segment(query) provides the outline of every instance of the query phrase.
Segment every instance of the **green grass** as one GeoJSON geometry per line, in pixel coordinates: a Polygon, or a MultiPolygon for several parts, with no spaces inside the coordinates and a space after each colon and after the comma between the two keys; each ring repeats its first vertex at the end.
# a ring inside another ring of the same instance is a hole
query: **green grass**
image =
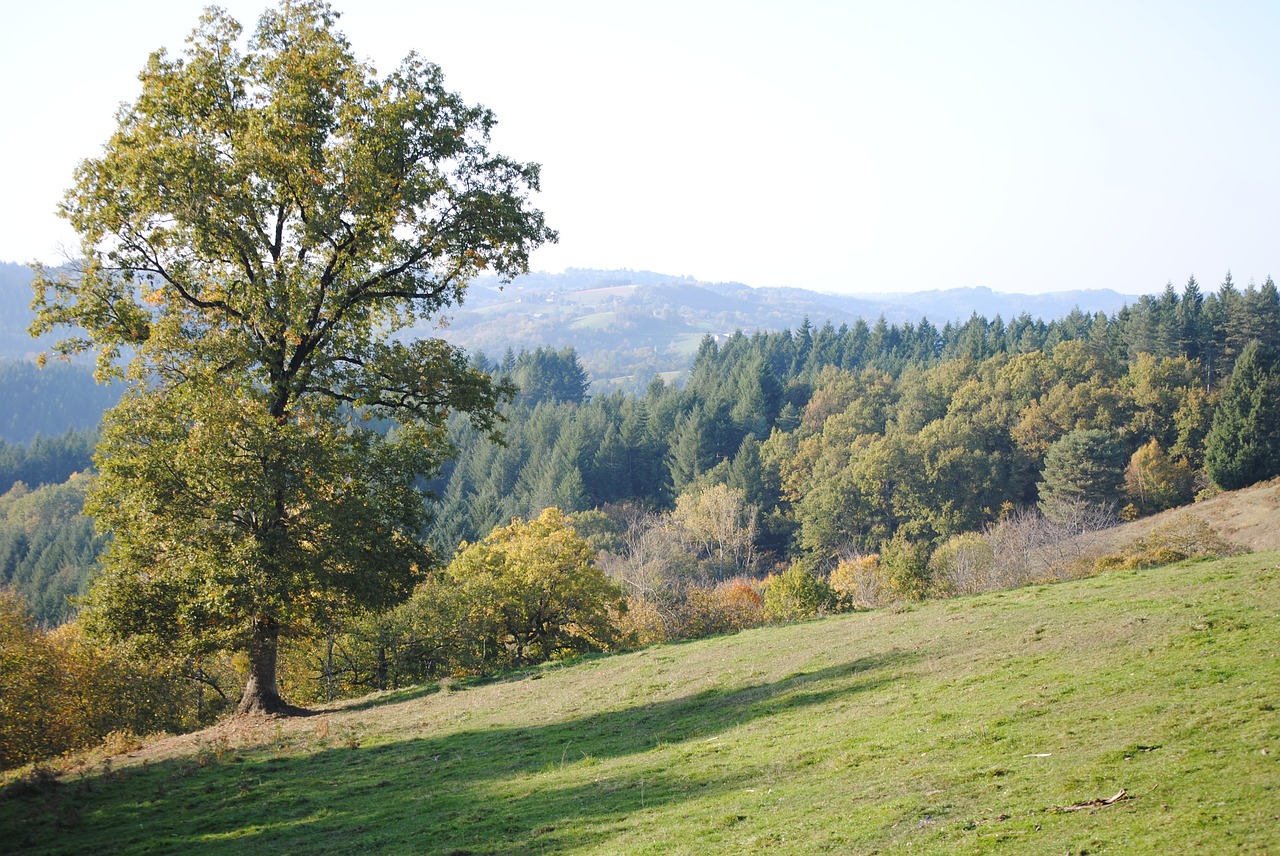
{"type": "Polygon", "coordinates": [[[569,328],[573,330],[589,329],[598,330],[605,330],[616,321],[617,313],[613,311],[604,311],[589,314],[579,317],[569,324],[569,328]]]}
{"type": "Polygon", "coordinates": [[[47,853],[687,853],[1153,853],[1280,852],[1280,554],[1268,553],[1152,570],[1116,572],[1085,580],[829,619],[584,661],[442,692],[423,687],[363,700],[302,720],[226,724],[216,731],[176,740],[53,785],[33,785],[0,801],[0,852],[47,853]],[[1108,806],[1088,805],[1123,790],[1128,797],[1108,806]]]}

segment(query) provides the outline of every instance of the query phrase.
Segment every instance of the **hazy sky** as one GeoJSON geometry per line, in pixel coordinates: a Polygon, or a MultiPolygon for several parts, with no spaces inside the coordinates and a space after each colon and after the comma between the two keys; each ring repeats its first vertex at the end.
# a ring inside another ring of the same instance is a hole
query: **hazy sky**
{"type": "MultiPolygon", "coordinates": [[[[1212,289],[1229,268],[1240,285],[1280,272],[1280,3],[1268,2],[803,2],[770,3],[434,2],[427,0],[337,0],[342,26],[359,55],[386,73],[411,49],[442,65],[449,87],[497,112],[496,150],[544,165],[541,205],[562,240],[534,255],[534,268],[623,267],[759,285],[787,285],[843,292],[892,291],[982,285],[1004,292],[1108,287],[1136,294],[1195,277],[1212,289]]],[[[96,154],[113,129],[116,106],[137,96],[137,74],[152,49],[179,50],[205,4],[183,0],[43,0],[7,10],[0,36],[0,164],[0,260],[59,260],[76,239],[53,211],[79,159],[96,154]]],[[[230,0],[222,4],[251,29],[265,3],[230,0]]]]}

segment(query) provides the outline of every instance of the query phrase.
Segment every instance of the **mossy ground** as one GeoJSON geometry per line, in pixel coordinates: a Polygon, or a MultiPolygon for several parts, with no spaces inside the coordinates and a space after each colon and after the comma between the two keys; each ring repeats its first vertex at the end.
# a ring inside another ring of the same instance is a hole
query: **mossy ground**
{"type": "Polygon", "coordinates": [[[212,731],[159,744],[53,783],[31,782],[0,799],[0,852],[47,853],[736,853],[1137,853],[1280,852],[1280,553],[1266,553],[1150,570],[1113,572],[1089,579],[860,614],[593,659],[443,691],[428,686],[348,703],[305,719],[230,722],[212,731]]]}

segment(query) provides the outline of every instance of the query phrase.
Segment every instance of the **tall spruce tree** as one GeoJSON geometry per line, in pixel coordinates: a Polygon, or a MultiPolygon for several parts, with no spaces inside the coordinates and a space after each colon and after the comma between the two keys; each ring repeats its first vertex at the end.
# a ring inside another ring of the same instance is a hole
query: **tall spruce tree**
{"type": "Polygon", "coordinates": [[[1269,353],[1256,340],[1247,344],[1236,363],[1231,378],[1223,391],[1206,441],[1205,464],[1208,474],[1219,487],[1229,490],[1238,489],[1280,474],[1280,370],[1273,355],[1269,353]]]}

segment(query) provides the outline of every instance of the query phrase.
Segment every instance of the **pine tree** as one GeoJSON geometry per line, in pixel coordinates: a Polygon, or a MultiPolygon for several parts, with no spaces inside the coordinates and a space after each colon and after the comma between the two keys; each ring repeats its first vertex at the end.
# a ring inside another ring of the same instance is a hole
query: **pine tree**
{"type": "Polygon", "coordinates": [[[1077,430],[1068,433],[1050,447],[1046,455],[1041,481],[1038,485],[1041,508],[1048,517],[1064,522],[1066,518],[1107,509],[1116,501],[1128,456],[1115,433],[1095,429],[1077,430]]]}
{"type": "Polygon", "coordinates": [[[1249,302],[1249,313],[1254,322],[1256,334],[1264,352],[1274,355],[1280,350],[1280,294],[1273,279],[1269,277],[1255,294],[1251,294],[1249,302]]]}
{"type": "Polygon", "coordinates": [[[1200,359],[1205,348],[1206,341],[1212,334],[1207,330],[1206,319],[1203,314],[1204,298],[1193,275],[1185,286],[1182,297],[1175,312],[1175,317],[1178,334],[1178,348],[1182,354],[1191,359],[1200,359]]]}
{"type": "Polygon", "coordinates": [[[1227,490],[1235,490],[1280,474],[1280,372],[1274,360],[1255,340],[1247,345],[1237,361],[1230,380],[1224,389],[1206,442],[1205,465],[1209,475],[1218,486],[1227,490]]]}

